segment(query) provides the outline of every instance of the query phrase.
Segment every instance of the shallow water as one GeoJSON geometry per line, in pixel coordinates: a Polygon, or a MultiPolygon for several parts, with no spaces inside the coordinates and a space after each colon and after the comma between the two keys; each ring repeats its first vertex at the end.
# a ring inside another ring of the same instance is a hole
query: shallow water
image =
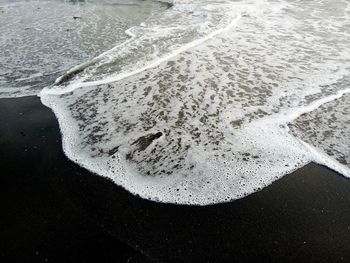
{"type": "Polygon", "coordinates": [[[268,185],[282,176],[312,161],[328,166],[346,176],[350,176],[348,153],[350,147],[348,104],[350,57],[350,3],[346,1],[325,0],[319,1],[175,1],[172,7],[152,15],[144,22],[127,30],[129,39],[112,49],[72,69],[40,93],[42,102],[53,109],[58,118],[63,136],[63,146],[68,158],[96,173],[109,178],[133,193],[155,201],[202,205],[227,201],[243,197],[268,185]]]}
{"type": "Polygon", "coordinates": [[[125,32],[125,30],[146,20],[152,13],[166,9],[165,5],[150,1],[65,1],[61,0],[41,1],[18,1],[0,0],[0,97],[7,97],[33,95],[37,94],[41,89],[54,83],[55,79],[71,68],[93,58],[130,38],[125,32]]]}
{"type": "MultiPolygon", "coordinates": [[[[312,112],[302,115],[291,124],[292,133],[297,137],[323,151],[328,155],[335,159],[339,162],[350,167],[350,142],[349,138],[350,130],[350,95],[347,94],[337,99],[324,104],[312,112]]],[[[350,81],[346,81],[346,85],[349,86],[350,81]]]]}

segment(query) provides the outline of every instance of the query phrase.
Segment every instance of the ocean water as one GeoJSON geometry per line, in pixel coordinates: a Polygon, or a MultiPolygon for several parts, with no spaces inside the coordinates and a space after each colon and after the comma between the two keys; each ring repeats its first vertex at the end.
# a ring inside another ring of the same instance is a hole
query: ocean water
{"type": "Polygon", "coordinates": [[[22,1],[18,0],[0,0],[0,97],[13,97],[35,95],[43,88],[52,85],[57,78],[73,67],[93,58],[123,42],[131,37],[124,32],[129,28],[147,20],[155,12],[159,12],[166,9],[167,5],[152,1],[113,1],[95,0],[91,1],[79,0],[22,1]]]}
{"type": "MultiPolygon", "coordinates": [[[[167,3],[147,1],[133,1],[127,7],[126,16],[111,14],[110,24],[105,24],[104,18],[91,34],[89,25],[76,41],[89,48],[94,42],[96,48],[85,57],[77,50],[78,58],[60,69],[60,77],[43,83],[35,88],[44,104],[53,109],[58,119],[63,136],[63,149],[70,159],[95,173],[109,178],[132,193],[154,201],[198,205],[220,203],[240,198],[259,190],[285,175],[311,162],[320,163],[350,178],[350,119],[349,115],[350,69],[350,2],[346,0],[293,1],[283,0],[176,0],[167,3]],[[105,46],[100,44],[99,31],[109,40],[105,46]],[[138,17],[140,9],[148,11],[138,17]],[[142,5],[134,9],[129,6],[142,5]]],[[[10,69],[5,72],[4,84],[13,83],[15,92],[6,88],[3,96],[25,95],[29,88],[20,86],[11,76],[12,65],[3,61],[3,54],[0,61],[10,69]]],[[[5,57],[10,60],[22,53],[16,50],[5,57]]],[[[29,44],[32,50],[28,56],[33,56],[36,47],[29,44]]],[[[72,38],[64,39],[68,45],[73,45],[72,38]]],[[[4,44],[10,38],[2,34],[4,44]]],[[[75,6],[70,3],[58,2],[63,5],[75,6]]],[[[101,9],[95,14],[104,14],[101,9]]],[[[21,67],[27,62],[23,64],[11,64],[21,67]]],[[[83,3],[88,6],[94,3],[83,3]]]]}

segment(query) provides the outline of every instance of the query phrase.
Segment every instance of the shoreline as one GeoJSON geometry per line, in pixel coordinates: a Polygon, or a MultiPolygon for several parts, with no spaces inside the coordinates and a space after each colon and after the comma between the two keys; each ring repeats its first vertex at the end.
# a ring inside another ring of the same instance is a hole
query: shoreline
{"type": "Polygon", "coordinates": [[[35,261],[41,260],[77,262],[87,259],[113,258],[125,262],[130,259],[134,262],[190,262],[245,261],[273,262],[282,260],[288,262],[350,262],[350,208],[350,180],[325,167],[311,163],[289,175],[283,177],[260,191],[233,202],[199,207],[157,203],[134,196],[108,179],[94,175],[66,158],[62,150],[61,135],[56,118],[50,109],[41,104],[39,96],[18,98],[0,99],[0,151],[2,171],[0,189],[5,216],[1,219],[3,242],[0,246],[0,256],[5,262],[31,258],[35,261]]]}

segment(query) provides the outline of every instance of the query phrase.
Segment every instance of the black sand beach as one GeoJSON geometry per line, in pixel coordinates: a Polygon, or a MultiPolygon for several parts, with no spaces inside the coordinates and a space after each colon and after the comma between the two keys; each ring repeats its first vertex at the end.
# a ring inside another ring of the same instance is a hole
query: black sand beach
{"type": "Polygon", "coordinates": [[[229,203],[203,207],[194,207],[155,203],[134,196],[108,180],[92,174],[69,161],[63,154],[58,124],[51,110],[42,105],[37,97],[0,99],[0,159],[1,179],[0,186],[2,215],[0,221],[0,252],[1,262],[132,262],[316,262],[350,262],[350,181],[327,168],[311,164],[281,179],[261,191],[242,199],[229,203]]]}

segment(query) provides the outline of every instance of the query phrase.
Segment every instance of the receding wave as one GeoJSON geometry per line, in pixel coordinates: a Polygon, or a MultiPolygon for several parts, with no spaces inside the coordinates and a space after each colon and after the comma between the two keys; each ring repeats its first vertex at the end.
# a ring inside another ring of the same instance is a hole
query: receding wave
{"type": "Polygon", "coordinates": [[[348,102],[350,89],[350,3],[344,0],[292,1],[283,0],[277,1],[182,0],[174,1],[171,7],[149,18],[138,26],[131,27],[127,32],[130,38],[112,49],[72,69],[57,80],[55,85],[45,88],[40,94],[42,102],[53,109],[59,121],[63,137],[63,148],[69,158],[93,172],[111,179],[131,192],[147,199],[163,202],[203,205],[228,201],[243,197],[264,187],[281,177],[310,162],[317,162],[350,177],[350,165],[348,155],[350,140],[348,131],[350,126],[348,102]]]}

